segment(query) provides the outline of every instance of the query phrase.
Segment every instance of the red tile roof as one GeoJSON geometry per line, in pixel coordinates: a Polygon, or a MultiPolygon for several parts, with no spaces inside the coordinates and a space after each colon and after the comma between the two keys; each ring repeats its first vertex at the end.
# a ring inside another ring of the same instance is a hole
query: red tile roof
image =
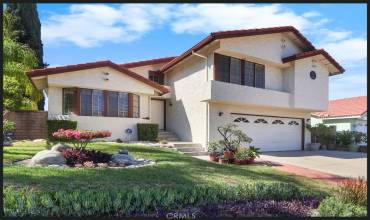
{"type": "Polygon", "coordinates": [[[292,26],[283,26],[279,27],[266,28],[254,29],[238,30],[226,31],[214,32],[191,48],[165,65],[159,71],[164,72],[192,54],[192,50],[195,52],[200,49],[204,46],[210,43],[214,40],[219,39],[236,37],[247,36],[258,35],[278,33],[286,32],[290,32],[294,34],[309,50],[316,50],[312,43],[303,36],[297,29],[292,26]]]}
{"type": "Polygon", "coordinates": [[[108,60],[104,61],[100,61],[88,63],[80,64],[55,67],[40,69],[35,69],[28,72],[27,71],[27,75],[30,79],[32,83],[32,77],[42,76],[62,73],[82,70],[94,68],[104,67],[107,66],[112,68],[135,79],[147,84],[154,88],[155,88],[164,93],[168,93],[169,89],[138,74],[129,70],[129,69],[114,63],[108,60]]]}
{"type": "Polygon", "coordinates": [[[139,61],[132,62],[128,63],[120,64],[118,65],[128,68],[132,68],[142,66],[157,64],[161,63],[165,63],[169,62],[177,57],[175,56],[171,56],[173,57],[166,57],[155,59],[139,61]]]}
{"type": "Polygon", "coordinates": [[[282,59],[283,63],[290,62],[295,60],[302,59],[309,57],[318,55],[322,55],[334,66],[338,69],[338,73],[334,73],[333,75],[335,74],[342,73],[346,70],[338,63],[323,49],[317,49],[319,50],[314,50],[306,52],[299,53],[282,59]]]}
{"type": "Polygon", "coordinates": [[[351,116],[359,116],[367,112],[367,96],[361,96],[357,97],[354,97],[341,99],[333,100],[330,101],[328,111],[322,112],[317,112],[311,114],[313,115],[322,118],[340,117],[351,116]]]}

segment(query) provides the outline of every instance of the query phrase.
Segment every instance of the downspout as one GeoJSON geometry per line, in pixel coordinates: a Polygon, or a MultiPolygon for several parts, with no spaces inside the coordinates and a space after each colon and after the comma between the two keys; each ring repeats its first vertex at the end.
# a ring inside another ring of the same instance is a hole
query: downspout
{"type": "MultiPolygon", "coordinates": [[[[205,137],[206,143],[204,144],[207,144],[209,141],[209,103],[207,100],[206,105],[206,139],[205,137]]],[[[193,51],[192,50],[192,54],[199,57],[203,58],[205,60],[206,76],[206,81],[207,83],[209,79],[208,72],[208,58],[205,56],[200,54],[193,51]]],[[[206,148],[208,146],[205,146],[205,147],[206,148]]]]}

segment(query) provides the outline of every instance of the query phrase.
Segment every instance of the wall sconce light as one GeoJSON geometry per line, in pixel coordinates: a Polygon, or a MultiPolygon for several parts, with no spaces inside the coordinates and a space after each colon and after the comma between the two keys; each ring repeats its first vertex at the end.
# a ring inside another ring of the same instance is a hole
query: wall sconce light
{"type": "Polygon", "coordinates": [[[172,106],[173,105],[171,101],[169,101],[169,106],[172,106]]]}
{"type": "Polygon", "coordinates": [[[221,117],[224,113],[223,112],[219,112],[218,115],[221,117]]]}
{"type": "Polygon", "coordinates": [[[107,72],[102,73],[105,75],[109,75],[109,73],[107,72]]]}
{"type": "Polygon", "coordinates": [[[105,81],[108,81],[110,79],[108,78],[104,78],[105,81]]]}

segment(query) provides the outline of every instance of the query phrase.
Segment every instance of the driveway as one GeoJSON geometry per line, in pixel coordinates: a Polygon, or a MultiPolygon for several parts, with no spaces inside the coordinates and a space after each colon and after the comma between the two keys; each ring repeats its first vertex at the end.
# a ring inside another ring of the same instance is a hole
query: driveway
{"type": "Polygon", "coordinates": [[[262,153],[260,160],[264,160],[274,162],[296,166],[313,170],[319,171],[325,173],[332,174],[344,177],[355,177],[362,176],[367,179],[367,154],[365,153],[350,152],[338,151],[327,151],[322,150],[318,151],[296,151],[274,152],[266,152],[262,153]]]}

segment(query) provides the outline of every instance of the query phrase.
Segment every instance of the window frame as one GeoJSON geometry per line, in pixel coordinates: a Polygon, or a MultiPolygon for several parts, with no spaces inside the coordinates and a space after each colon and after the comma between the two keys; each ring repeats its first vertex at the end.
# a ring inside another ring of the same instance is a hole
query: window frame
{"type": "Polygon", "coordinates": [[[70,87],[66,88],[62,88],[62,115],[69,115],[71,113],[75,113],[76,106],[76,102],[77,88],[73,87],[70,87]],[[71,111],[67,113],[65,111],[66,103],[65,98],[66,90],[74,90],[73,98],[72,111],[71,111]]]}

